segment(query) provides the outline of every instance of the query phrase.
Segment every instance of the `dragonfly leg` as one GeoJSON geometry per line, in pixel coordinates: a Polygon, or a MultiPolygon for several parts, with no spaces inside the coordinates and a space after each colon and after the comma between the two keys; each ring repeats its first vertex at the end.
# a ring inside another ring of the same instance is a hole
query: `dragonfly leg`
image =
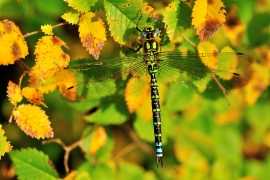
{"type": "Polygon", "coordinates": [[[131,48],[127,46],[124,46],[127,48],[131,50],[132,51],[137,52],[141,49],[142,45],[142,43],[136,50],[131,48]]]}

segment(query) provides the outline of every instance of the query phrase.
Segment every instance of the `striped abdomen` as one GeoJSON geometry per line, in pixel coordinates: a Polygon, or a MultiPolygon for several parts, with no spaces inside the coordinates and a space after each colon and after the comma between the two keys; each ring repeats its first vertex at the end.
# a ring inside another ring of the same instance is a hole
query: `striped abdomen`
{"type": "Polygon", "coordinates": [[[157,65],[155,62],[151,62],[153,63],[148,64],[148,73],[150,74],[151,80],[150,86],[151,90],[151,98],[152,106],[153,122],[154,128],[155,144],[156,148],[157,166],[159,162],[163,167],[163,157],[162,146],[161,127],[161,122],[160,103],[158,89],[158,83],[157,85],[156,75],[158,70],[157,65]]]}

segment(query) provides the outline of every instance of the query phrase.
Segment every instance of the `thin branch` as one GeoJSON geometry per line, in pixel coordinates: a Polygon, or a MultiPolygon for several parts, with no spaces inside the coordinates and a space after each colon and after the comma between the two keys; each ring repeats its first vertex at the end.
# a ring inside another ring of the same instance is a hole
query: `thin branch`
{"type": "MultiPolygon", "coordinates": [[[[10,117],[8,121],[7,125],[10,125],[12,123],[13,117],[13,116],[11,112],[10,117]]],[[[16,103],[13,108],[12,112],[17,108],[17,103],[16,103]]]]}
{"type": "MultiPolygon", "coordinates": [[[[19,85],[18,83],[19,89],[21,89],[21,86],[22,80],[26,74],[28,72],[24,71],[22,75],[20,76],[19,81],[19,85]]],[[[13,117],[13,116],[11,112],[10,117],[7,124],[10,125],[12,123],[13,117]]],[[[16,103],[13,108],[12,112],[17,108],[17,103],[16,103]]]]}
{"type": "Polygon", "coordinates": [[[17,64],[21,66],[23,70],[29,73],[31,69],[31,68],[24,63],[21,59],[20,59],[16,61],[17,64]]]}
{"type": "Polygon", "coordinates": [[[42,140],[42,144],[45,144],[53,142],[58,144],[62,146],[65,152],[64,159],[64,165],[66,174],[68,174],[70,171],[68,164],[69,155],[71,151],[77,147],[81,146],[82,142],[84,141],[86,136],[82,138],[71,145],[70,146],[66,146],[65,143],[64,144],[60,138],[51,139],[43,141],[42,140]]]}
{"type": "Polygon", "coordinates": [[[197,45],[194,43],[187,37],[183,34],[181,34],[182,38],[186,41],[192,46],[193,46],[196,51],[197,51],[197,45]]]}
{"type": "Polygon", "coordinates": [[[118,162],[121,158],[122,157],[126,156],[127,154],[136,148],[137,144],[133,142],[134,143],[131,143],[126,146],[113,157],[113,160],[116,162],[118,162]]]}
{"type": "MultiPolygon", "coordinates": [[[[42,32],[41,28],[40,30],[38,30],[28,33],[25,34],[24,37],[25,38],[32,35],[37,34],[41,32],[42,32]]],[[[54,28],[68,24],[67,22],[64,22],[62,23],[57,24],[53,26],[51,27],[54,28]]]]}
{"type": "Polygon", "coordinates": [[[126,156],[128,154],[133,150],[136,148],[140,148],[143,151],[150,155],[153,155],[154,153],[153,149],[146,143],[145,143],[142,141],[140,139],[134,131],[129,124],[126,123],[121,126],[121,128],[124,132],[125,130],[125,134],[129,134],[128,135],[132,141],[132,142],[127,145],[114,155],[113,160],[113,161],[117,162],[122,158],[126,156]]]}
{"type": "Polygon", "coordinates": [[[219,81],[214,74],[210,71],[210,74],[212,78],[216,83],[221,90],[224,95],[225,98],[228,104],[229,106],[230,104],[230,103],[227,97],[228,92],[227,91],[219,81]]]}

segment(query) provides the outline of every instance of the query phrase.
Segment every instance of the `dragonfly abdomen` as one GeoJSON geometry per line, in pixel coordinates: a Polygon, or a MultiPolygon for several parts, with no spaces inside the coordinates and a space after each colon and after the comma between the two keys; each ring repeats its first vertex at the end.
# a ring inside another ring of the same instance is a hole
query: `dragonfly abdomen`
{"type": "Polygon", "coordinates": [[[148,72],[151,78],[150,88],[151,90],[152,111],[153,117],[154,132],[155,140],[156,152],[157,162],[157,166],[159,162],[163,167],[163,155],[162,146],[161,127],[161,117],[160,104],[157,80],[156,79],[156,75],[158,71],[157,64],[155,63],[150,63],[148,66],[148,72]]]}

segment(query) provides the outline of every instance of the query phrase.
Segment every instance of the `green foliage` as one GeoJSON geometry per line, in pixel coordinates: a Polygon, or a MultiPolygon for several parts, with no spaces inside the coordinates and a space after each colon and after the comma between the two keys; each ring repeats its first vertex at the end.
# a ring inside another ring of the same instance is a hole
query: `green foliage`
{"type": "Polygon", "coordinates": [[[176,0],[177,1],[173,1],[170,5],[171,6],[167,8],[165,13],[164,14],[164,21],[167,26],[168,24],[168,28],[167,31],[168,35],[173,42],[177,42],[182,38],[181,34],[187,29],[190,28],[191,24],[191,10],[189,6],[176,0]]]}
{"type": "Polygon", "coordinates": [[[122,101],[121,103],[116,104],[109,102],[101,103],[101,105],[99,109],[93,114],[88,116],[85,116],[85,120],[92,123],[96,123],[104,125],[115,124],[120,124],[126,121],[128,116],[128,112],[122,101]]]}
{"type": "Polygon", "coordinates": [[[263,13],[257,14],[250,20],[247,30],[248,28],[248,35],[249,41],[251,46],[256,47],[260,46],[264,44],[269,43],[270,38],[269,27],[270,26],[269,19],[269,13],[267,12],[263,13]],[[254,33],[255,32],[257,33],[254,33]]]}
{"type": "MultiPolygon", "coordinates": [[[[105,9],[108,22],[110,31],[112,36],[113,36],[115,41],[122,45],[126,44],[130,39],[129,35],[133,33],[139,18],[142,12],[138,10],[142,10],[146,5],[142,0],[137,0],[133,1],[125,0],[116,1],[112,0],[104,0],[104,7],[105,9]]],[[[144,24],[145,20],[141,19],[139,24],[144,24]]]]}
{"type": "MultiPolygon", "coordinates": [[[[246,76],[254,78],[244,90],[234,90],[227,95],[232,106],[228,105],[221,92],[218,97],[212,92],[202,95],[187,92],[179,80],[171,86],[163,79],[164,91],[161,95],[162,133],[164,149],[164,168],[156,168],[156,162],[154,148],[153,124],[152,119],[147,119],[147,115],[152,113],[143,105],[130,113],[125,101],[124,88],[117,82],[109,84],[107,79],[103,78],[104,74],[109,76],[109,68],[98,71],[92,71],[88,76],[79,76],[79,70],[76,76],[79,83],[94,82],[107,89],[102,95],[96,92],[98,99],[88,102],[76,102],[72,103],[63,101],[59,98],[59,93],[52,93],[44,96],[48,114],[56,137],[72,147],[73,143],[79,148],[72,150],[69,155],[68,164],[71,170],[77,173],[73,179],[137,179],[154,180],[158,179],[211,180],[245,179],[249,177],[264,180],[268,180],[270,167],[269,142],[270,113],[269,108],[269,31],[269,12],[265,12],[261,1],[239,1],[229,0],[224,2],[228,13],[234,7],[238,8],[231,20],[209,40],[219,47],[230,46],[236,51],[247,53],[255,57],[260,70],[251,69],[246,76]],[[91,152],[90,145],[99,142],[99,136],[95,134],[97,126],[104,127],[106,135],[104,142],[95,152],[91,152]],[[112,97],[119,85],[122,89],[122,96],[112,100],[105,97],[112,97]],[[238,33],[239,24],[246,28],[238,33]],[[249,99],[255,99],[250,104],[249,99]]],[[[70,24],[75,25],[79,22],[80,13],[90,11],[96,14],[95,18],[101,18],[105,24],[107,40],[101,53],[102,62],[117,57],[122,53],[125,57],[130,51],[126,48],[119,49],[119,45],[133,45],[133,37],[137,41],[139,36],[136,27],[137,22],[140,29],[150,25],[160,29],[163,22],[167,28],[163,42],[162,51],[183,51],[196,52],[199,41],[191,24],[191,12],[195,1],[180,1],[128,0],[106,0],[102,1],[90,0],[69,0],[70,12],[65,1],[32,1],[30,7],[30,1],[25,0],[20,3],[6,0],[0,3],[0,19],[9,19],[17,22],[22,32],[27,33],[40,29],[40,25],[47,23],[58,24],[60,17],[70,24]],[[182,34],[195,45],[183,40],[182,34]],[[148,5],[154,7],[155,11],[148,10],[148,5]]],[[[64,156],[59,144],[41,146],[40,141],[34,141],[19,132],[14,122],[10,127],[4,126],[7,138],[15,148],[9,155],[19,179],[57,179],[64,177],[62,161],[64,156]],[[15,149],[26,146],[36,147],[42,151],[30,148],[19,150],[15,149]],[[56,165],[54,169],[48,155],[56,165]],[[60,147],[55,151],[55,146],[60,147]]],[[[66,51],[73,59],[82,58],[84,62],[89,62],[88,56],[82,48],[75,27],[69,25],[64,28],[53,29],[54,34],[64,40],[71,51],[66,51]]],[[[188,71],[185,67],[176,67],[179,63],[175,60],[170,69],[159,73],[166,79],[178,78],[173,76],[177,70],[188,71]]],[[[33,52],[39,35],[28,37],[26,41],[33,52]]],[[[13,108],[4,101],[1,108],[6,118],[13,108]]],[[[3,150],[6,137],[0,135],[0,156],[3,150]]],[[[35,58],[30,56],[25,63],[32,67],[35,58]]],[[[6,72],[2,77],[9,76],[13,78],[19,72],[6,72]]],[[[120,64],[116,62],[110,65],[114,68],[120,64]]],[[[187,61],[187,65],[193,65],[191,61],[187,61]]],[[[77,60],[73,64],[80,64],[77,60]]],[[[208,84],[204,78],[203,83],[208,84]]],[[[204,66],[201,62],[200,67],[204,66]]]]}
{"type": "Polygon", "coordinates": [[[63,19],[71,24],[77,24],[79,20],[79,14],[77,13],[68,12],[66,13],[65,13],[61,16],[63,19]]]}
{"type": "Polygon", "coordinates": [[[10,157],[12,160],[16,173],[17,174],[19,179],[43,179],[54,180],[58,179],[58,176],[54,169],[50,163],[49,157],[43,153],[35,149],[31,148],[27,148],[27,149],[18,150],[14,150],[10,153],[10,157]]]}
{"type": "Polygon", "coordinates": [[[97,0],[69,0],[68,3],[69,6],[76,10],[80,12],[86,12],[90,10],[90,6],[93,6],[97,0]]]}

